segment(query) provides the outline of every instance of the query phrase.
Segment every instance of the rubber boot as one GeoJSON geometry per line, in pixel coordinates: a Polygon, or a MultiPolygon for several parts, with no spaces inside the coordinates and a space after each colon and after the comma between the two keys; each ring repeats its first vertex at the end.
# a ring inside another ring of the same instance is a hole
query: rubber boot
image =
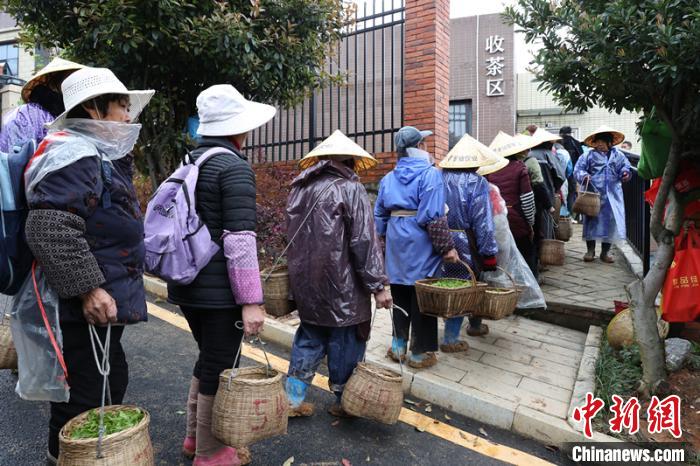
{"type": "Polygon", "coordinates": [[[327,411],[330,414],[335,417],[344,418],[351,418],[355,417],[346,412],[342,407],[342,392],[334,392],[336,396],[336,400],[334,404],[329,407],[327,411]]]}
{"type": "Polygon", "coordinates": [[[587,241],[587,252],[584,256],[583,258],[584,262],[590,262],[594,261],[595,257],[595,248],[596,242],[594,241],[587,241]]]}
{"type": "Polygon", "coordinates": [[[468,342],[459,340],[459,335],[464,318],[462,317],[454,317],[456,318],[446,319],[445,323],[443,343],[439,346],[441,351],[447,353],[466,352],[469,348],[468,342]]]}
{"type": "Polygon", "coordinates": [[[182,451],[184,456],[192,460],[196,452],[196,441],[197,407],[197,402],[199,390],[199,379],[193,376],[190,385],[187,402],[187,418],[186,435],[183,442],[182,451]]]}
{"type": "Polygon", "coordinates": [[[437,357],[434,352],[426,352],[422,353],[412,353],[408,359],[408,364],[410,367],[419,369],[424,368],[428,368],[434,366],[437,362],[437,357]]]}
{"type": "Polygon", "coordinates": [[[392,343],[391,348],[388,349],[386,356],[391,359],[395,362],[399,362],[399,357],[401,361],[405,361],[406,358],[407,344],[406,340],[402,338],[392,337],[392,343]]]}
{"type": "Polygon", "coordinates": [[[602,262],[609,263],[614,263],[614,260],[610,254],[611,245],[612,244],[603,242],[601,248],[601,253],[600,258],[602,262]]]}
{"type": "Polygon", "coordinates": [[[241,463],[238,457],[236,449],[225,445],[215,438],[211,430],[212,420],[212,412],[214,401],[214,396],[208,396],[200,393],[197,399],[196,446],[196,454],[194,459],[193,466],[240,466],[241,463]]]}
{"type": "Polygon", "coordinates": [[[288,377],[287,379],[285,388],[289,402],[289,406],[288,417],[308,417],[312,415],[314,411],[314,405],[304,401],[309,384],[295,377],[288,377]]]}

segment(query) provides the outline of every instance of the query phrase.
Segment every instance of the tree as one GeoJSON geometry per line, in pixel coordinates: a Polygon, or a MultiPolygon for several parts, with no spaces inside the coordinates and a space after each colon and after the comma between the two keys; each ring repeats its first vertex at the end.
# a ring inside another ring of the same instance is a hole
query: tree
{"type": "Polygon", "coordinates": [[[83,0],[1,0],[2,9],[15,17],[23,31],[22,40],[26,46],[61,49],[63,56],[85,64],[110,68],[128,87],[142,89],[157,89],[156,95],[142,116],[142,136],[137,150],[143,152],[153,183],[163,179],[180,159],[186,142],[185,128],[188,117],[196,114],[195,100],[199,92],[212,84],[231,83],[248,98],[289,106],[300,102],[313,89],[341,79],[322,70],[353,12],[339,0],[83,0]]]}
{"type": "Polygon", "coordinates": [[[672,132],[672,142],[660,189],[652,212],[651,231],[659,246],[653,266],[646,276],[629,287],[634,315],[634,325],[643,365],[642,392],[654,392],[666,376],[663,344],[656,329],[656,314],[654,304],[674,255],[674,238],[680,231],[682,220],[682,205],[673,187],[681,158],[699,159],[700,111],[700,3],[696,0],[519,0],[516,6],[507,8],[504,14],[508,21],[520,27],[529,43],[539,42],[542,46],[534,60],[541,89],[551,92],[566,108],[584,111],[596,104],[618,113],[622,110],[640,111],[648,116],[653,106],[672,132]]]}

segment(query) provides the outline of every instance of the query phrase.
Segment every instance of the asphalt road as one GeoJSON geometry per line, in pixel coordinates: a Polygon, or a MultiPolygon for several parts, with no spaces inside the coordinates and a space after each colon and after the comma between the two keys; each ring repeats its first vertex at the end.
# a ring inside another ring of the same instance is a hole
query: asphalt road
{"type": "MultiPolygon", "coordinates": [[[[352,465],[372,464],[397,466],[418,465],[490,465],[503,463],[429,434],[404,423],[388,426],[362,419],[336,420],[324,411],[334,400],[334,395],[312,386],[307,399],[317,405],[316,416],[304,419],[290,419],[288,435],[252,445],[253,465],[281,465],[293,455],[295,465],[309,464],[324,465],[340,464],[344,458],[352,465]]],[[[195,357],[195,344],[189,333],[154,317],[147,323],[129,327],[123,340],[130,367],[130,383],[125,402],[147,408],[152,417],[151,432],[157,465],[187,465],[191,463],[180,455],[180,446],[185,427],[184,407],[192,365],[195,357]]],[[[0,371],[0,465],[43,465],[46,443],[48,403],[22,401],[14,393],[15,377],[8,371],[0,371]]],[[[405,404],[413,409],[496,443],[507,445],[555,464],[573,464],[561,453],[512,433],[481,424],[433,406],[431,413],[426,413],[423,406],[405,404]]],[[[288,360],[287,350],[267,344],[268,351],[288,360]]],[[[251,365],[255,362],[244,358],[242,365],[251,365]]],[[[159,301],[160,306],[175,310],[159,301]]]]}

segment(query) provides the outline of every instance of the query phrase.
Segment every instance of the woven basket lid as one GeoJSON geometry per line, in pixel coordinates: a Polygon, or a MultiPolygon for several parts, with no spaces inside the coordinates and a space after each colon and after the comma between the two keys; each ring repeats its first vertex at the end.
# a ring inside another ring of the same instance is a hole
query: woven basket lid
{"type": "Polygon", "coordinates": [[[376,166],[378,162],[374,157],[349,138],[341,131],[338,129],[299,161],[299,167],[303,170],[308,168],[319,162],[319,157],[326,156],[330,157],[337,156],[352,156],[355,161],[355,171],[367,170],[376,166]]]}
{"type": "Polygon", "coordinates": [[[71,61],[56,57],[48,64],[26,82],[22,89],[21,95],[22,99],[26,104],[29,100],[31,93],[35,87],[48,81],[53,73],[68,71],[74,71],[83,68],[85,66],[71,61]]]}
{"type": "Polygon", "coordinates": [[[621,143],[625,140],[625,135],[621,131],[617,130],[605,125],[602,125],[593,132],[588,135],[583,141],[583,144],[592,147],[594,138],[596,135],[607,132],[613,134],[613,146],[621,143]]]}
{"type": "Polygon", "coordinates": [[[501,159],[494,151],[469,135],[465,134],[440,163],[440,168],[453,169],[478,168],[498,163],[501,159]]]}

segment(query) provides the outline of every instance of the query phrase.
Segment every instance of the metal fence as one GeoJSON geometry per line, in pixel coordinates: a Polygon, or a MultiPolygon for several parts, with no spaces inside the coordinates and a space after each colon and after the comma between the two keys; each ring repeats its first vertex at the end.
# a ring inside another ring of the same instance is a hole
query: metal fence
{"type": "Polygon", "coordinates": [[[245,150],[248,156],[257,161],[278,162],[299,159],[338,128],[371,153],[389,152],[394,151],[392,134],[400,128],[403,120],[404,12],[404,0],[373,0],[358,6],[357,17],[354,23],[343,35],[334,52],[325,65],[325,71],[346,76],[345,83],[317,90],[302,104],[295,108],[279,109],[276,118],[250,135],[245,150]]]}
{"type": "Polygon", "coordinates": [[[641,258],[643,265],[643,270],[645,275],[649,271],[650,263],[651,236],[650,229],[650,210],[649,206],[645,201],[644,195],[649,186],[649,182],[638,175],[636,167],[639,157],[638,155],[626,153],[632,165],[632,177],[629,182],[623,184],[623,189],[625,208],[627,239],[630,244],[641,258]]]}

